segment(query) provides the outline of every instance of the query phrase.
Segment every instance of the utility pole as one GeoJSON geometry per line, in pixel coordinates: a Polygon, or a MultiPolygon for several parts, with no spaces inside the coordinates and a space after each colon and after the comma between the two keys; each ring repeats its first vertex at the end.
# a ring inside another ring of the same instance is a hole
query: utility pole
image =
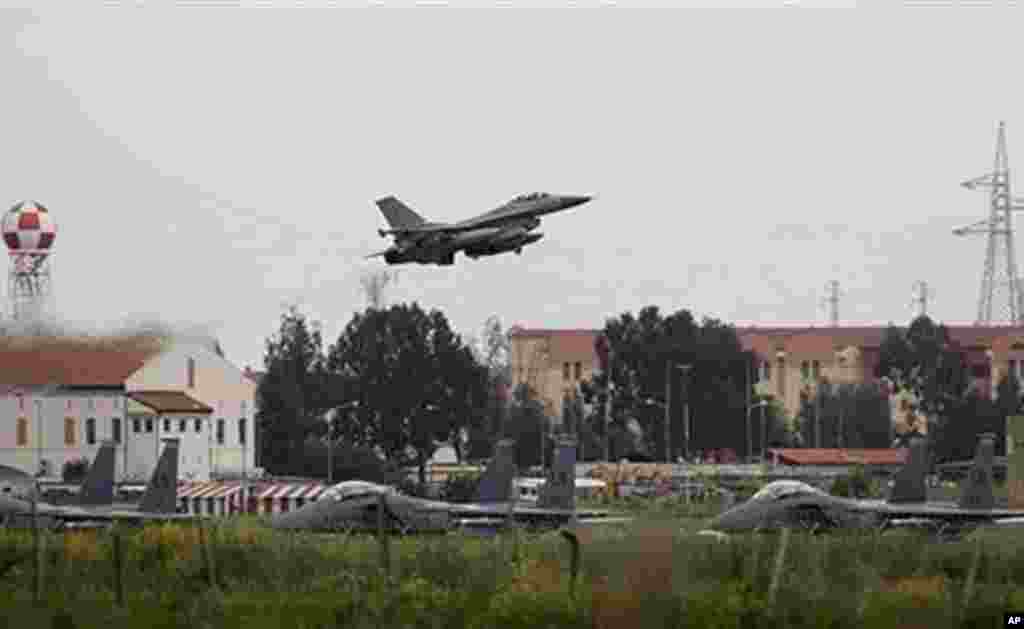
{"type": "Polygon", "coordinates": [[[821,448],[821,421],[820,414],[821,412],[820,383],[816,382],[815,389],[815,448],[821,448]]]}
{"type": "Polygon", "coordinates": [[[989,217],[976,223],[953,230],[953,234],[959,236],[978,233],[987,235],[987,245],[980,291],[976,324],[981,325],[993,324],[994,293],[1006,291],[1005,302],[1000,303],[996,321],[1003,320],[1005,314],[1009,324],[1020,324],[1024,318],[1024,292],[1021,288],[1016,265],[1012,212],[1024,209],[1024,201],[1012,197],[1006,143],[1005,122],[1000,122],[998,126],[996,149],[993,170],[988,174],[963,182],[962,186],[971,190],[981,187],[990,188],[989,217]]]}
{"type": "Polygon", "coordinates": [[[745,455],[748,462],[752,454],[752,431],[749,419],[749,412],[751,405],[751,380],[753,380],[751,373],[755,367],[747,359],[745,369],[745,390],[747,411],[745,420],[746,428],[746,450],[745,455]]]}
{"type": "Polygon", "coordinates": [[[664,430],[665,446],[665,461],[671,464],[670,427],[671,387],[671,376],[673,364],[670,360],[666,362],[666,393],[664,430]]]}

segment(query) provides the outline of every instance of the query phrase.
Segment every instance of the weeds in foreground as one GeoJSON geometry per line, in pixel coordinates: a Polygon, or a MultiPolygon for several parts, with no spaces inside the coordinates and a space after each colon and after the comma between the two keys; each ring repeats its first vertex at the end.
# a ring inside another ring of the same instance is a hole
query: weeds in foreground
{"type": "Polygon", "coordinates": [[[123,578],[127,586],[124,610],[116,605],[112,538],[105,533],[78,532],[46,539],[43,605],[32,603],[31,535],[23,531],[0,531],[0,582],[0,619],[51,626],[101,627],[107,629],[144,626],[291,627],[584,627],[614,629],[640,627],[826,627],[987,626],[1006,609],[1024,607],[1024,588],[1017,588],[1017,575],[1024,575],[1024,538],[987,532],[966,543],[936,545],[913,535],[840,535],[819,538],[793,533],[783,547],[783,536],[754,536],[725,543],[693,536],[660,518],[628,528],[613,527],[581,531],[581,575],[570,597],[568,546],[559,534],[524,535],[515,547],[501,539],[455,536],[392,539],[390,579],[381,569],[377,543],[372,537],[274,533],[244,520],[217,526],[204,532],[216,579],[210,578],[198,531],[187,526],[164,525],[123,533],[123,578]]]}

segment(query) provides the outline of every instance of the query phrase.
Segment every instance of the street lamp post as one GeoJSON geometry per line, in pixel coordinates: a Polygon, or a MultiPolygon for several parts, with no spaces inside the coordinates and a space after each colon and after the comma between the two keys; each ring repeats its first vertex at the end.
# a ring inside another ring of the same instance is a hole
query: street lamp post
{"type": "Polygon", "coordinates": [[[762,461],[764,456],[764,443],[765,439],[764,428],[764,408],[770,403],[766,400],[760,400],[760,401],[747,407],[746,412],[747,433],[748,437],[747,444],[747,457],[750,458],[753,449],[752,446],[752,439],[751,435],[752,431],[750,421],[750,413],[754,408],[761,407],[762,409],[762,433],[761,437],[762,447],[762,461]]]}
{"type": "MultiPolygon", "coordinates": [[[[667,361],[666,366],[666,388],[665,397],[666,401],[663,406],[665,415],[664,425],[665,453],[665,459],[667,463],[672,463],[671,436],[671,429],[670,431],[671,417],[670,413],[671,407],[671,377],[673,369],[679,370],[685,375],[689,373],[693,366],[688,364],[682,365],[667,361]]],[[[689,452],[690,438],[689,413],[689,392],[687,386],[686,397],[684,404],[684,432],[685,452],[688,457],[689,452]]]]}

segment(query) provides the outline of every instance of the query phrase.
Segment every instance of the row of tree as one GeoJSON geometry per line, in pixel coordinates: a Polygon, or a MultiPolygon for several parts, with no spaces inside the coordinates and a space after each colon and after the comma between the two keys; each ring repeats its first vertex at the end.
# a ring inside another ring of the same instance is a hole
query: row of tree
{"type": "MultiPolygon", "coordinates": [[[[451,444],[460,460],[487,458],[497,438],[515,438],[519,465],[524,468],[550,461],[552,421],[533,390],[524,383],[508,395],[511,379],[509,338],[495,316],[487,321],[478,343],[462,339],[439,310],[425,311],[414,303],[384,307],[375,298],[364,312],[355,313],[333,344],[325,348],[319,327],[293,308],[282,314],[279,331],[266,342],[265,373],[257,392],[261,464],[273,474],[313,474],[326,468],[327,443],[332,444],[334,477],[392,478],[405,466],[416,466],[423,481],[426,464],[441,444],[451,444]]],[[[664,315],[655,305],[608,319],[600,339],[601,369],[564,402],[559,430],[576,434],[582,459],[663,460],[711,450],[733,450],[743,458],[759,454],[766,447],[889,447],[895,439],[887,387],[879,384],[830,384],[824,380],[808,390],[795,417],[788,417],[779,402],[757,395],[757,356],[743,349],[734,327],[715,319],[696,320],[687,309],[664,315]]],[[[965,356],[949,341],[948,330],[923,316],[904,329],[891,327],[884,337],[876,376],[887,379],[895,390],[913,393],[923,414],[935,420],[928,428],[938,459],[969,458],[979,431],[1004,432],[1005,416],[1022,410],[1016,379],[1002,381],[995,401],[969,389],[965,356]]]]}

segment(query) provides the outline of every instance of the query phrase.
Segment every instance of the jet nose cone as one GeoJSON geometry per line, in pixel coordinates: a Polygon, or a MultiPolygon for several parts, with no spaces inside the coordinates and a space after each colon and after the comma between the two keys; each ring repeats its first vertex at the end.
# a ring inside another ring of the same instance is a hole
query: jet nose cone
{"type": "Polygon", "coordinates": [[[568,209],[589,202],[594,197],[590,196],[563,196],[561,200],[562,209],[568,209]]]}

